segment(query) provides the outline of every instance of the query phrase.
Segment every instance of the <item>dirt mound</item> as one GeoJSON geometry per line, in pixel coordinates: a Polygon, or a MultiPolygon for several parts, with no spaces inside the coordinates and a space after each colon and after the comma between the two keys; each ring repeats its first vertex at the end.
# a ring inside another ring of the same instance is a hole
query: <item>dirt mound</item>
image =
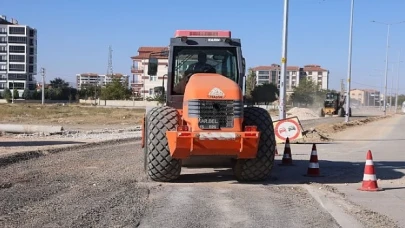
{"type": "Polygon", "coordinates": [[[297,116],[299,120],[305,120],[316,119],[320,117],[315,113],[315,112],[310,109],[306,108],[301,108],[295,107],[291,109],[287,112],[287,115],[288,117],[297,116]]]}
{"type": "Polygon", "coordinates": [[[353,127],[364,125],[368,123],[376,121],[394,116],[392,115],[389,115],[385,116],[380,116],[370,117],[358,120],[351,121],[347,123],[343,122],[344,123],[326,124],[321,124],[317,126],[314,128],[309,129],[302,132],[303,136],[303,138],[298,140],[292,141],[290,142],[294,143],[298,143],[309,142],[313,143],[322,142],[333,141],[333,134],[347,129],[353,127]]]}

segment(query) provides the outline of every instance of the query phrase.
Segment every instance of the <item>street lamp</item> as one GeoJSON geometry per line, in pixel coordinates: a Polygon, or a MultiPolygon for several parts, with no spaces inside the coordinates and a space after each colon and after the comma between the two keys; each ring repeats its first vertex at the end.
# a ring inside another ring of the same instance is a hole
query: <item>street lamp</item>
{"type": "Polygon", "coordinates": [[[384,109],[384,115],[386,115],[386,109],[387,85],[388,67],[388,61],[389,45],[389,41],[390,29],[391,25],[400,24],[405,22],[405,21],[395,22],[396,23],[391,23],[379,22],[374,20],[370,22],[377,23],[387,25],[387,35],[386,48],[385,73],[384,91],[384,100],[383,105],[384,103],[383,111],[384,109]]]}
{"type": "Polygon", "coordinates": [[[398,58],[397,75],[397,81],[396,90],[395,107],[395,113],[397,112],[398,104],[398,99],[399,85],[400,69],[400,63],[402,62],[401,59],[401,54],[402,50],[399,50],[398,58]]]}
{"type": "Polygon", "coordinates": [[[12,102],[14,105],[14,91],[15,87],[14,80],[11,82],[13,83],[12,96],[12,102]]]}
{"type": "Polygon", "coordinates": [[[347,84],[346,101],[346,107],[345,122],[349,122],[350,110],[350,96],[351,80],[351,76],[352,56],[352,50],[353,30],[353,26],[354,6],[354,0],[351,0],[351,11],[350,16],[349,35],[349,45],[348,64],[347,84]]]}
{"type": "Polygon", "coordinates": [[[286,72],[287,58],[287,51],[288,29],[288,16],[289,0],[284,0],[284,7],[283,22],[282,43],[282,55],[281,62],[280,89],[279,94],[280,92],[279,101],[279,120],[285,119],[286,117],[286,87],[285,83],[286,79],[286,75],[287,71],[286,72]]]}

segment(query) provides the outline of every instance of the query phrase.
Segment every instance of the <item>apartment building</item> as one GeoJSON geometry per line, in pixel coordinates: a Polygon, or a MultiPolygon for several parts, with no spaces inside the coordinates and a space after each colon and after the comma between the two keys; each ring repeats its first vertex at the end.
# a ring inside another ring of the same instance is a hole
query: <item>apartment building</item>
{"type": "Polygon", "coordinates": [[[329,71],[323,68],[319,65],[312,64],[310,65],[305,65],[302,69],[303,75],[307,77],[307,79],[312,79],[314,83],[318,85],[320,89],[322,89],[327,90],[329,87],[329,71]]]}
{"type": "Polygon", "coordinates": [[[158,60],[158,70],[156,76],[149,76],[147,73],[148,61],[150,53],[157,52],[166,51],[169,49],[166,47],[140,47],[138,50],[138,55],[131,57],[132,61],[131,72],[132,74],[131,87],[135,94],[141,96],[145,99],[148,97],[153,97],[155,94],[155,88],[159,87],[164,86],[166,91],[166,85],[168,66],[168,58],[164,56],[155,56],[158,60]]]}
{"type": "MultiPolygon", "coordinates": [[[[328,89],[328,85],[329,71],[322,68],[318,65],[305,65],[304,67],[294,66],[287,66],[286,87],[287,93],[292,93],[293,88],[298,86],[301,79],[305,77],[312,80],[319,85],[321,89],[328,89]]],[[[281,72],[281,66],[277,64],[272,64],[269,66],[262,66],[254,67],[253,70],[256,75],[256,84],[260,85],[264,83],[271,83],[275,84],[279,87],[281,72]]]]}
{"type": "MultiPolygon", "coordinates": [[[[275,84],[279,87],[281,72],[281,66],[277,64],[273,64],[269,66],[261,66],[255,67],[254,66],[253,71],[255,71],[256,77],[256,85],[260,85],[266,83],[270,83],[275,84]]],[[[291,91],[294,87],[298,86],[300,77],[302,76],[301,74],[300,67],[296,66],[287,66],[287,71],[286,84],[287,92],[291,91]]]]}
{"type": "Polygon", "coordinates": [[[6,16],[0,15],[0,92],[3,93],[5,88],[16,89],[19,91],[20,96],[22,96],[24,89],[29,88],[30,90],[34,90],[36,86],[35,76],[37,73],[37,30],[27,25],[20,25],[17,20],[13,19],[8,20],[6,16]]]}
{"type": "Polygon", "coordinates": [[[113,78],[119,78],[122,84],[127,87],[129,88],[129,75],[124,75],[119,73],[115,73],[113,76],[107,75],[102,75],[95,73],[83,73],[81,74],[76,74],[76,85],[78,90],[80,90],[82,86],[92,86],[90,85],[97,86],[104,86],[107,84],[112,82],[113,78]]]}
{"type": "Polygon", "coordinates": [[[369,89],[353,89],[351,90],[350,91],[350,95],[352,103],[357,103],[358,105],[367,106],[380,106],[380,102],[382,99],[380,92],[380,91],[369,89]]]}

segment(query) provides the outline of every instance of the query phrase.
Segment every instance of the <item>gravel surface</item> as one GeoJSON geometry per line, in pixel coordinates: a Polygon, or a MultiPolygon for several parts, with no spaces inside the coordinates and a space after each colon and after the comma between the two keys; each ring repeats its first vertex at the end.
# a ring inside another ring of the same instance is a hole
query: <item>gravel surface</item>
{"type": "Polygon", "coordinates": [[[272,227],[315,227],[339,227],[331,216],[312,200],[304,190],[298,188],[257,185],[245,185],[221,182],[197,184],[191,183],[163,184],[147,182],[142,170],[142,151],[137,143],[126,143],[65,152],[25,161],[0,168],[0,175],[4,178],[0,179],[0,227],[137,227],[140,223],[140,227],[272,227]]]}
{"type": "Polygon", "coordinates": [[[90,227],[94,226],[111,227],[122,227],[126,226],[133,227],[138,223],[145,209],[150,187],[137,183],[143,180],[142,163],[141,156],[136,156],[136,153],[140,153],[140,149],[135,149],[136,145],[132,144],[119,145],[119,144],[55,154],[8,166],[0,169],[0,217],[0,227],[90,227]]]}

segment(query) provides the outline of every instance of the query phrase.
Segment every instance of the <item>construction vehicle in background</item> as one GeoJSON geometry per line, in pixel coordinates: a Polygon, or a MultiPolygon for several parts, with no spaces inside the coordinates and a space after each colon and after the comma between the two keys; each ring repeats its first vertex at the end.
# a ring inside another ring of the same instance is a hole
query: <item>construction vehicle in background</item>
{"type": "Polygon", "coordinates": [[[242,89],[245,72],[245,60],[242,55],[240,39],[231,37],[231,31],[219,31],[177,30],[174,37],[170,39],[169,50],[150,54],[148,65],[148,75],[156,77],[159,63],[158,59],[165,55],[168,59],[166,89],[166,101],[164,106],[147,108],[142,125],[142,146],[144,150],[144,164],[146,173],[151,180],[164,182],[176,180],[180,177],[183,161],[193,157],[199,157],[213,160],[217,157],[226,157],[232,166],[235,177],[239,181],[261,181],[270,176],[273,165],[276,142],[272,119],[267,110],[256,107],[244,107],[242,89]]]}
{"type": "MultiPolygon", "coordinates": [[[[326,95],[326,99],[324,100],[324,104],[320,111],[320,117],[324,117],[327,115],[337,115],[340,117],[344,117],[346,114],[345,110],[346,96],[338,92],[328,92],[326,95]]],[[[351,108],[349,108],[349,115],[351,118],[351,108]]]]}

